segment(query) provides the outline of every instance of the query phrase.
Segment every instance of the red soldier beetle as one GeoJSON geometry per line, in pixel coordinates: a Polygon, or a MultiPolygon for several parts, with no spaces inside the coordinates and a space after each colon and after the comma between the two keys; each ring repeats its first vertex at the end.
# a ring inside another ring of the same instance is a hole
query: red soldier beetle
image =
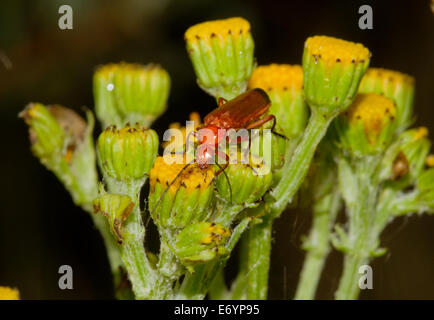
{"type": "MultiPolygon", "coordinates": [[[[154,211],[158,206],[167,191],[170,187],[188,166],[196,162],[201,169],[205,169],[210,165],[214,163],[214,155],[217,151],[218,156],[223,156],[226,160],[224,167],[215,162],[219,169],[215,175],[216,178],[220,173],[224,173],[231,190],[229,179],[224,171],[229,164],[229,156],[223,152],[218,150],[219,144],[228,137],[227,132],[230,129],[251,129],[258,128],[270,121],[274,121],[270,131],[286,139],[287,138],[273,131],[276,123],[276,119],[274,115],[269,115],[262,117],[270,108],[271,102],[266,92],[259,88],[255,88],[244,93],[228,101],[220,97],[217,104],[220,106],[208,114],[204,119],[204,125],[195,131],[190,132],[186,138],[186,145],[191,135],[197,138],[199,144],[194,159],[186,164],[180,171],[164,191],[153,210],[154,211]],[[208,134],[203,135],[202,133],[205,129],[208,134]]],[[[237,137],[237,144],[239,142],[238,138],[242,137],[237,137]]],[[[248,137],[250,146],[250,137],[248,137]]]]}

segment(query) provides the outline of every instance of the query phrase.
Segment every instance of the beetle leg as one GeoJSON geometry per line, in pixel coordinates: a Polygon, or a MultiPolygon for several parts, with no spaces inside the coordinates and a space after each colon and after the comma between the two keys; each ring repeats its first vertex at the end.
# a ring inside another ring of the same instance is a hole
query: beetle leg
{"type": "Polygon", "coordinates": [[[263,118],[253,122],[246,126],[246,129],[250,129],[257,128],[268,122],[272,120],[274,120],[273,125],[271,129],[273,131],[274,128],[276,123],[276,120],[274,115],[269,115],[263,118]]]}
{"type": "Polygon", "coordinates": [[[225,153],[223,151],[217,150],[217,157],[218,159],[222,157],[223,158],[225,158],[225,161],[224,166],[220,169],[216,175],[220,174],[220,173],[226,169],[229,164],[229,156],[225,153]]]}
{"type": "MultiPolygon", "coordinates": [[[[187,147],[190,146],[189,141],[191,136],[193,136],[193,138],[197,140],[197,134],[199,134],[195,131],[190,131],[187,136],[185,142],[185,153],[187,153],[187,147]]],[[[193,141],[193,149],[194,147],[194,139],[193,141]]]]}
{"type": "Polygon", "coordinates": [[[270,121],[274,121],[273,122],[271,129],[271,132],[278,136],[283,138],[287,140],[289,140],[287,137],[275,131],[274,130],[276,123],[276,117],[273,115],[269,115],[257,121],[250,123],[246,128],[248,129],[257,128],[270,121]]]}

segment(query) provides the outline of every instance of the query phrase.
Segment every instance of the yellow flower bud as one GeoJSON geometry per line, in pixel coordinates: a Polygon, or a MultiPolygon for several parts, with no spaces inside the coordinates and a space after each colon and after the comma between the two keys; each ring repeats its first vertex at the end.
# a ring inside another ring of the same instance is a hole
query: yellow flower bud
{"type": "Polygon", "coordinates": [[[395,122],[396,109],[393,101],[377,94],[359,94],[346,112],[339,116],[335,123],[335,127],[343,147],[348,149],[357,154],[376,153],[383,150],[391,141],[394,135],[396,127],[395,122]]]}
{"type": "Polygon", "coordinates": [[[0,300],[20,300],[20,295],[18,289],[14,288],[7,287],[3,286],[0,286],[0,300]]]}
{"type": "MultiPolygon", "coordinates": [[[[185,227],[187,224],[200,221],[205,221],[210,214],[209,207],[213,197],[213,188],[212,183],[215,176],[215,170],[212,165],[202,170],[195,162],[186,167],[181,158],[175,163],[168,164],[163,157],[157,157],[153,168],[150,173],[150,183],[149,206],[153,218],[157,225],[162,227],[179,228],[185,227]]],[[[176,154],[175,158],[180,157],[184,156],[176,154]]]]}

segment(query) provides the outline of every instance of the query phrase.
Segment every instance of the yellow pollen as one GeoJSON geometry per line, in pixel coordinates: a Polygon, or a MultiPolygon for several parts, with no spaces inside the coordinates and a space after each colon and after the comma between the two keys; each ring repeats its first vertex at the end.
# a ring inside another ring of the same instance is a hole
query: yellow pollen
{"type": "Polygon", "coordinates": [[[413,85],[415,81],[414,78],[409,75],[400,72],[379,68],[369,68],[362,79],[362,83],[361,87],[363,86],[363,82],[367,82],[376,81],[380,80],[384,82],[384,84],[393,83],[400,85],[406,84],[409,85],[413,85]]]}
{"type": "MultiPolygon", "coordinates": [[[[189,130],[187,133],[187,128],[184,126],[181,127],[181,124],[178,122],[174,122],[176,123],[172,123],[169,125],[169,129],[175,129],[180,130],[183,136],[183,144],[178,147],[182,147],[185,145],[187,136],[193,130],[189,130]]],[[[189,120],[194,122],[193,131],[197,129],[199,127],[203,125],[201,118],[198,112],[192,112],[189,117],[189,120]]],[[[174,136],[170,141],[163,142],[162,146],[165,147],[174,142],[175,138],[174,136]]],[[[191,134],[190,139],[190,141],[192,141],[194,137],[191,134]]]]}
{"type": "Polygon", "coordinates": [[[428,155],[428,157],[426,159],[426,165],[429,167],[434,167],[434,154],[430,154],[432,155],[428,155]]]}
{"type": "Polygon", "coordinates": [[[206,169],[202,169],[195,163],[190,164],[177,178],[177,176],[186,165],[184,155],[173,155],[175,163],[170,164],[166,163],[164,157],[157,157],[153,167],[150,172],[150,183],[151,189],[155,188],[156,183],[162,184],[164,188],[170,185],[169,191],[175,194],[181,186],[186,188],[189,191],[193,191],[198,188],[202,190],[207,188],[211,183],[215,175],[215,170],[213,165],[209,165],[206,169]]]}
{"type": "Polygon", "coordinates": [[[8,287],[0,286],[0,300],[20,300],[20,297],[18,289],[8,287]]]}
{"type": "Polygon", "coordinates": [[[370,57],[370,53],[368,49],[361,44],[326,36],[315,36],[307,39],[305,43],[305,47],[310,55],[314,56],[315,59],[321,60],[328,64],[335,63],[361,63],[367,61],[370,57]]]}
{"type": "Polygon", "coordinates": [[[298,65],[276,64],[271,64],[266,66],[259,66],[254,70],[249,82],[249,88],[260,88],[266,91],[274,90],[279,91],[296,90],[298,91],[302,89],[303,81],[303,72],[302,67],[298,65]]]}
{"type": "Polygon", "coordinates": [[[373,94],[358,94],[354,101],[345,114],[348,118],[350,123],[356,123],[360,121],[362,122],[366,134],[370,142],[378,136],[388,121],[394,121],[396,110],[394,103],[390,100],[381,95],[373,94]]]}
{"type": "Polygon", "coordinates": [[[212,37],[217,37],[221,39],[226,38],[230,33],[233,37],[237,37],[240,35],[246,35],[250,33],[250,25],[248,21],[244,19],[239,17],[205,22],[203,23],[197,24],[189,28],[185,33],[185,37],[186,41],[194,42],[200,39],[204,40],[208,40],[212,37]]]}
{"type": "Polygon", "coordinates": [[[27,111],[27,115],[31,118],[35,118],[41,110],[42,109],[44,109],[44,106],[38,103],[34,103],[32,104],[31,104],[27,111]]]}
{"type": "Polygon", "coordinates": [[[119,62],[121,63],[113,63],[105,65],[100,66],[96,71],[96,75],[102,77],[108,77],[114,73],[123,72],[131,74],[138,75],[157,70],[164,70],[157,64],[153,64],[143,65],[131,63],[119,62]]]}
{"type": "Polygon", "coordinates": [[[428,136],[428,129],[425,127],[418,127],[416,131],[413,140],[415,141],[419,140],[428,136]]]}
{"type": "Polygon", "coordinates": [[[202,244],[209,244],[213,241],[213,237],[212,236],[209,236],[202,238],[201,241],[202,244]]]}

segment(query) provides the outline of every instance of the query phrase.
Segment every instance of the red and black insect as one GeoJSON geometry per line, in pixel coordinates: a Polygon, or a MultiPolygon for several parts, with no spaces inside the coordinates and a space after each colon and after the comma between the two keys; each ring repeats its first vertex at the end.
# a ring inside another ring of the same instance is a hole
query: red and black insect
{"type": "MultiPolygon", "coordinates": [[[[195,132],[191,132],[197,139],[199,145],[195,154],[195,158],[187,164],[181,170],[163,193],[154,210],[158,205],[165,193],[188,166],[196,162],[201,169],[205,169],[210,165],[215,163],[220,167],[219,171],[215,174],[216,178],[220,173],[224,173],[229,184],[229,180],[224,171],[229,163],[229,156],[218,149],[219,144],[224,140],[228,138],[227,133],[229,129],[251,129],[258,128],[270,121],[273,121],[272,133],[276,123],[276,119],[274,115],[268,115],[264,116],[271,106],[271,102],[266,92],[259,88],[248,91],[228,101],[220,97],[218,103],[219,107],[208,114],[204,119],[204,125],[195,132]],[[222,168],[214,159],[216,152],[218,157],[223,157],[226,159],[225,164],[222,168]],[[212,134],[205,135],[200,133],[205,129],[212,134]]],[[[190,133],[185,140],[188,142],[190,137],[190,133]]]]}

